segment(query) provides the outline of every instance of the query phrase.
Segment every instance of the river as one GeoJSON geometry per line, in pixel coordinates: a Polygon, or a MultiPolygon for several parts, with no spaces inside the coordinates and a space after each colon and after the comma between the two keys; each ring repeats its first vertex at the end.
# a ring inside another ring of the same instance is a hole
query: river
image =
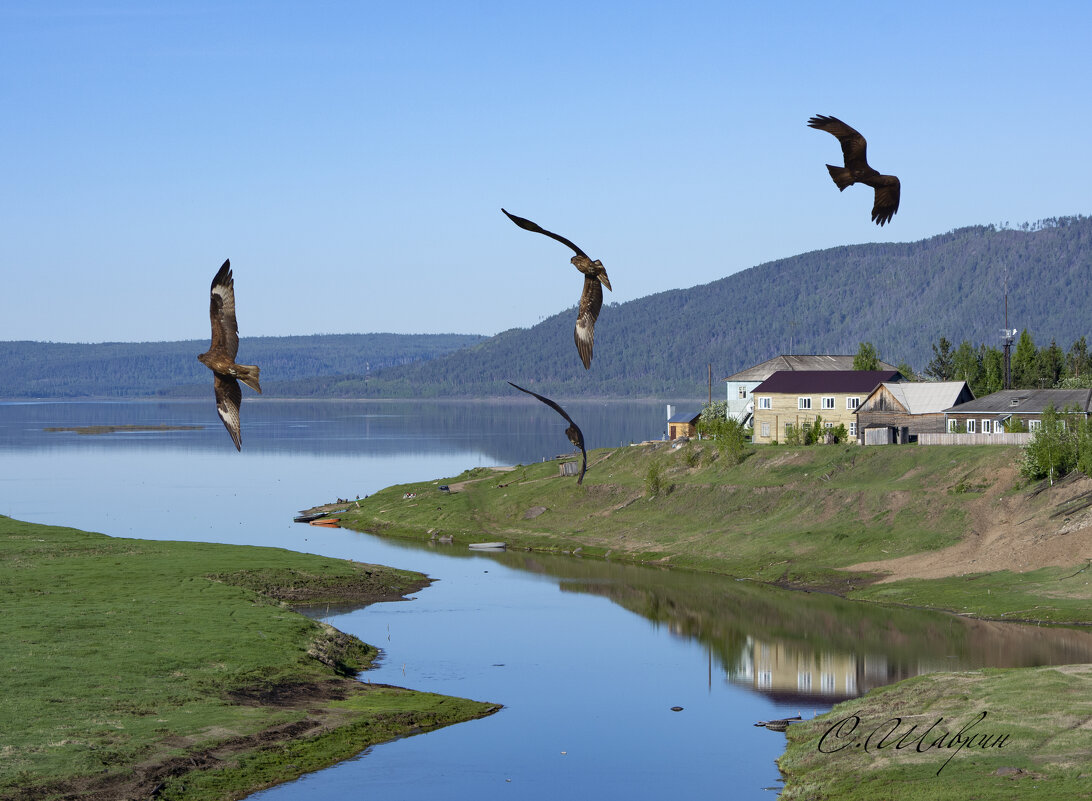
{"type": "MultiPolygon", "coordinates": [[[[121,536],[273,546],[418,570],[436,580],[411,600],[354,609],[320,609],[313,614],[383,649],[380,664],[360,678],[504,704],[497,715],[376,747],[354,759],[252,797],[263,801],[367,795],[383,799],[608,797],[661,798],[666,795],[771,798],[780,786],[776,760],[785,736],[752,726],[756,721],[798,714],[808,717],[880,685],[926,671],[1092,661],[1092,633],[968,620],[948,615],[849,603],[833,597],[776,590],[730,578],[520,552],[485,554],[291,523],[295,512],[323,501],[361,496],[395,483],[454,475],[469,467],[525,463],[568,451],[560,417],[537,402],[289,402],[246,399],[243,406],[243,452],[236,453],[210,402],[0,403],[0,514],[37,522],[70,526],[121,536]],[[81,434],[69,429],[90,425],[187,426],[179,429],[81,434]]],[[[593,447],[660,437],[666,419],[663,403],[566,403],[593,447]]]]}

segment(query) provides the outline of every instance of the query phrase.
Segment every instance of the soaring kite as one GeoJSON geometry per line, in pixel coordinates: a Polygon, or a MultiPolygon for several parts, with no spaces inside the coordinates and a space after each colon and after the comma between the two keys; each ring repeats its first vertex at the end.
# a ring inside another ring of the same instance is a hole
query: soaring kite
{"type": "Polygon", "coordinates": [[[875,196],[871,219],[881,226],[890,221],[898,209],[900,198],[900,183],[898,177],[891,175],[883,175],[868,165],[866,158],[866,140],[859,132],[837,118],[817,114],[807,122],[810,127],[830,133],[840,141],[844,159],[844,167],[826,164],[831,177],[840,191],[855,183],[863,183],[875,189],[875,196]]]}
{"type": "Polygon", "coordinates": [[[217,410],[237,449],[241,451],[240,417],[239,412],[242,396],[239,384],[240,380],[260,394],[258,366],[235,364],[239,343],[232,274],[230,268],[230,261],[226,260],[216,274],[211,285],[210,317],[211,321],[211,345],[209,350],[196,357],[214,373],[214,388],[217,410]]]}
{"type": "Polygon", "coordinates": [[[565,433],[570,442],[582,452],[582,465],[577,484],[581,484],[587,467],[587,461],[583,435],[580,429],[570,417],[557,403],[550,399],[519,386],[511,382],[507,382],[518,390],[533,396],[559,413],[569,424],[565,433]]]}
{"type": "Polygon", "coordinates": [[[578,315],[574,333],[574,340],[581,359],[586,369],[590,368],[592,357],[594,333],[594,326],[601,309],[603,301],[602,285],[612,291],[608,276],[600,260],[592,261],[584,252],[568,239],[546,230],[529,220],[511,214],[502,208],[502,212],[520,228],[545,235],[566,245],[577,254],[570,261],[585,277],[578,310],[578,315]]]}

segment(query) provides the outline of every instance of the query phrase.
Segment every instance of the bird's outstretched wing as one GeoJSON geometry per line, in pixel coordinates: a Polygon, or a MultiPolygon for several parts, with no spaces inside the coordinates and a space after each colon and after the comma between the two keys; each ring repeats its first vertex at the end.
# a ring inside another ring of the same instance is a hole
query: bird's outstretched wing
{"type": "Polygon", "coordinates": [[[573,445],[580,448],[582,455],[582,468],[577,483],[581,484],[587,468],[587,458],[583,435],[580,429],[566,412],[555,401],[508,381],[511,386],[520,391],[533,396],[559,413],[569,424],[566,433],[573,445]]]}
{"type": "Polygon", "coordinates": [[[212,335],[210,352],[217,352],[234,362],[238,352],[239,343],[232,275],[230,267],[230,260],[225,260],[212,282],[210,294],[210,312],[212,335]]]}
{"type": "Polygon", "coordinates": [[[241,450],[241,442],[240,419],[239,413],[241,401],[241,391],[238,381],[234,378],[214,372],[214,389],[217,411],[232,439],[237,450],[241,450]]]}
{"type": "Polygon", "coordinates": [[[509,213],[502,207],[502,212],[519,227],[529,231],[539,233],[554,239],[564,244],[570,248],[578,255],[588,258],[586,254],[572,242],[566,238],[542,228],[535,223],[526,219],[509,213]]]}
{"type": "Polygon", "coordinates": [[[857,169],[868,168],[866,153],[867,143],[864,137],[856,130],[836,117],[817,115],[808,120],[808,125],[813,128],[825,131],[835,136],[839,141],[843,154],[845,166],[850,169],[857,169]]]}
{"type": "Polygon", "coordinates": [[[883,181],[874,183],[875,193],[874,205],[871,213],[873,221],[882,227],[885,223],[890,221],[899,208],[901,189],[900,181],[894,176],[879,176],[883,181]]]}
{"type": "Polygon", "coordinates": [[[574,340],[581,359],[586,369],[590,369],[592,359],[594,335],[594,326],[600,312],[603,301],[603,291],[601,282],[598,278],[591,276],[585,276],[583,289],[578,309],[578,316],[574,331],[574,340]]]}

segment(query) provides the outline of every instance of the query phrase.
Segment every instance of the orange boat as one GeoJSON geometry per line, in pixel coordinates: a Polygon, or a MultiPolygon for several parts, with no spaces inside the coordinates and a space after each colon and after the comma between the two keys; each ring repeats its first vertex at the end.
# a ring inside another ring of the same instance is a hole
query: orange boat
{"type": "Polygon", "coordinates": [[[323,518],[315,520],[309,522],[309,525],[318,526],[337,527],[340,518],[323,518]]]}

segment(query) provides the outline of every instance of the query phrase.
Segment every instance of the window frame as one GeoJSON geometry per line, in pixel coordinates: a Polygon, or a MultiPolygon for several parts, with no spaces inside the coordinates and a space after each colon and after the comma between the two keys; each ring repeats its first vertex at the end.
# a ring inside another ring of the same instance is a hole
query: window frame
{"type": "Polygon", "coordinates": [[[763,410],[772,410],[772,396],[759,396],[757,400],[758,400],[758,409],[763,410]]]}
{"type": "Polygon", "coordinates": [[[859,396],[848,396],[846,399],[846,409],[850,411],[854,411],[859,408],[861,400],[859,396]]]}
{"type": "Polygon", "coordinates": [[[798,396],[798,410],[803,410],[810,411],[812,408],[812,400],[811,396],[798,396]]]}
{"type": "Polygon", "coordinates": [[[833,396],[821,396],[821,410],[835,410],[836,406],[836,398],[833,396]]]}

